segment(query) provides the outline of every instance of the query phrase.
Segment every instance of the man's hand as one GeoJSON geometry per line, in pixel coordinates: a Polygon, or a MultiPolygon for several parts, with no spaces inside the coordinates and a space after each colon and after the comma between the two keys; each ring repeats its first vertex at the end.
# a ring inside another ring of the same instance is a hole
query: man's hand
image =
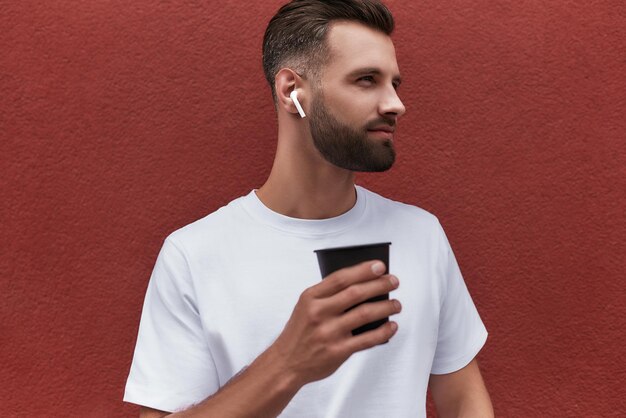
{"type": "MultiPolygon", "coordinates": [[[[201,403],[187,410],[170,415],[174,417],[248,417],[252,415],[259,418],[277,417],[304,384],[322,379],[330,375],[354,353],[388,341],[395,333],[397,326],[394,322],[388,322],[376,329],[353,336],[350,330],[400,312],[399,302],[392,300],[365,303],[347,312],[346,310],[373,297],[384,294],[398,287],[398,280],[392,275],[382,275],[385,270],[384,263],[370,261],[334,272],[318,284],[305,290],[300,297],[284,329],[274,343],[243,371],[234,377],[217,392],[201,403]]],[[[142,407],[142,416],[158,417],[169,415],[165,412],[142,407]]]]}
{"type": "Polygon", "coordinates": [[[382,274],[386,269],[381,261],[369,261],[357,265],[339,270],[329,275],[318,284],[307,289],[302,293],[283,331],[268,351],[273,351],[281,361],[287,372],[291,372],[302,385],[328,377],[354,353],[387,342],[397,331],[397,323],[388,322],[376,329],[355,336],[351,335],[351,330],[373,321],[381,319],[400,312],[401,306],[397,300],[387,300],[362,304],[346,313],[346,310],[373,297],[384,294],[399,287],[396,276],[382,274]]]}

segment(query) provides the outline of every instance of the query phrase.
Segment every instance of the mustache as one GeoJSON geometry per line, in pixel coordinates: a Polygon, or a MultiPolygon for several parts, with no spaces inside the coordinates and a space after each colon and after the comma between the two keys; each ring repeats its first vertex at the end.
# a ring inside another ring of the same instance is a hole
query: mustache
{"type": "Polygon", "coordinates": [[[395,128],[396,124],[396,120],[394,119],[381,118],[368,122],[366,126],[366,130],[372,129],[376,127],[378,127],[382,125],[386,125],[390,127],[391,128],[395,128]]]}

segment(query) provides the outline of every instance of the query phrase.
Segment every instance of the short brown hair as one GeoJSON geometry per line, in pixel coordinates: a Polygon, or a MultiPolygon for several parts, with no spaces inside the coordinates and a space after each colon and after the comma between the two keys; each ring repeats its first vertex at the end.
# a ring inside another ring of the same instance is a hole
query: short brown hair
{"type": "Polygon", "coordinates": [[[274,79],[280,69],[286,66],[291,66],[301,74],[306,74],[315,77],[319,77],[323,66],[328,62],[329,54],[326,39],[330,23],[334,21],[352,21],[360,23],[389,35],[393,32],[395,26],[393,16],[386,6],[377,0],[292,0],[280,8],[270,21],[265,32],[263,43],[263,67],[266,79],[270,85],[275,104],[277,100],[274,79]]]}

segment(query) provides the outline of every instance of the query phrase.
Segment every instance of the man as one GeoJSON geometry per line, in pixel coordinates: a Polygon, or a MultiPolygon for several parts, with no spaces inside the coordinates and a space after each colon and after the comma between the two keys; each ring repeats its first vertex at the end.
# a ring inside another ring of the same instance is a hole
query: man
{"type": "Polygon", "coordinates": [[[471,299],[445,235],[436,217],[417,207],[391,201],[354,184],[355,171],[384,171],[391,167],[395,158],[393,135],[399,118],[406,111],[396,92],[401,80],[390,35],[394,25],[390,12],[376,0],[295,0],[282,7],[269,23],[264,39],[263,62],[278,114],[278,144],[274,165],[266,184],[209,215],[171,234],[163,244],[147,292],[133,361],[124,400],[142,405],[141,417],[383,417],[396,418],[425,416],[426,387],[430,388],[440,416],[488,417],[494,414],[475,359],[488,336],[471,299]],[[375,260],[337,271],[321,281],[314,249],[391,241],[391,275],[383,274],[386,266],[375,260]],[[390,321],[378,328],[353,337],[351,329],[390,316],[390,321]],[[351,306],[390,291],[390,300],[351,306]]]}

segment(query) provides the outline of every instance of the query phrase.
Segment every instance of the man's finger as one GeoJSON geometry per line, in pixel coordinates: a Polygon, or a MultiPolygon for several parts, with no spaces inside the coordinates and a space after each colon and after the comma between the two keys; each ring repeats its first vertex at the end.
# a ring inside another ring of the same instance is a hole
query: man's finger
{"type": "Polygon", "coordinates": [[[362,304],[355,308],[347,312],[343,315],[336,319],[337,327],[344,330],[352,330],[360,327],[366,324],[387,318],[393,315],[398,314],[401,310],[401,306],[399,302],[395,300],[381,300],[383,301],[371,302],[362,304]]]}
{"type": "Polygon", "coordinates": [[[383,262],[378,260],[368,261],[349,267],[338,270],[324,278],[321,283],[310,288],[311,295],[316,298],[323,298],[331,296],[356,283],[362,282],[374,279],[381,276],[385,272],[386,268],[383,262]]]}
{"type": "Polygon", "coordinates": [[[399,284],[398,279],[392,275],[385,275],[376,279],[361,283],[355,284],[329,297],[324,300],[324,307],[328,312],[336,314],[375,297],[380,297],[396,289],[399,284]]]}
{"type": "Polygon", "coordinates": [[[386,342],[396,334],[398,327],[397,323],[390,321],[373,330],[367,331],[358,335],[349,337],[344,340],[343,349],[348,352],[353,353],[367,349],[386,342]]]}

